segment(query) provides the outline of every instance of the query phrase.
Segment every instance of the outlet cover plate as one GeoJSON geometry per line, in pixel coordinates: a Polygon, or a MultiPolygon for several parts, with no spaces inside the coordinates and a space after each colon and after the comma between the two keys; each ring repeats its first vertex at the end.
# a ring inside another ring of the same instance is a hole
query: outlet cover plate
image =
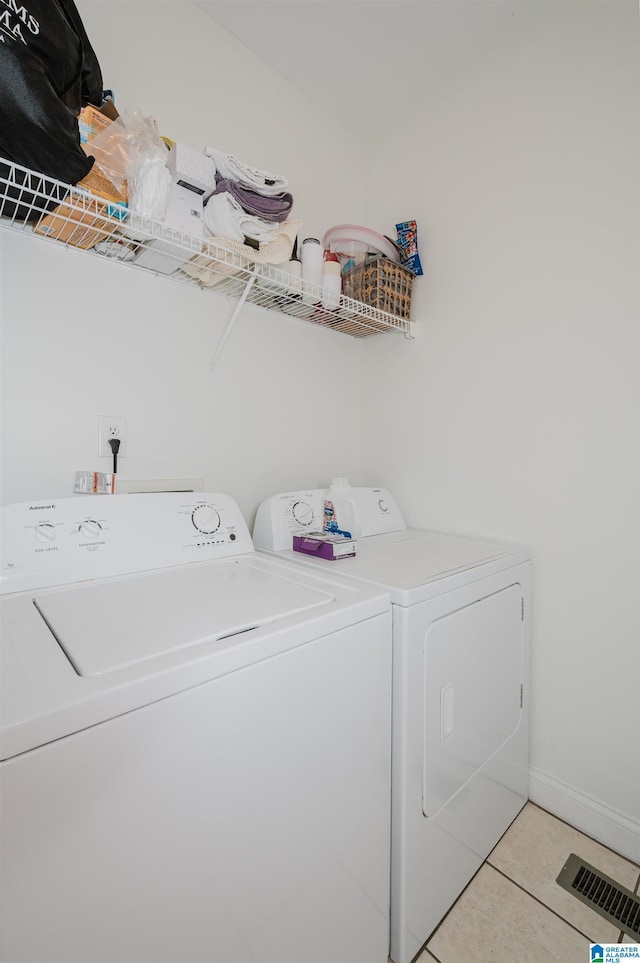
{"type": "Polygon", "coordinates": [[[127,432],[126,417],[122,416],[99,416],[99,442],[98,455],[112,458],[112,452],[108,442],[110,438],[118,438],[121,442],[118,454],[118,459],[122,458],[127,456],[127,432]]]}

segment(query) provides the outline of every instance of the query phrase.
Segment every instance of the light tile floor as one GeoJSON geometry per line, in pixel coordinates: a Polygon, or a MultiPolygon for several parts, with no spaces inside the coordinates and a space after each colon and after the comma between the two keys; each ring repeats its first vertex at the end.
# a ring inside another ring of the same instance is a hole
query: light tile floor
{"type": "MultiPolygon", "coordinates": [[[[610,943],[623,941],[622,933],[585,905],[557,885],[555,881],[569,854],[573,852],[631,891],[640,893],[640,867],[615,853],[533,804],[528,803],[506,833],[431,937],[415,963],[588,963],[590,942],[610,943]]],[[[634,942],[625,936],[623,942],[634,942]]]]}

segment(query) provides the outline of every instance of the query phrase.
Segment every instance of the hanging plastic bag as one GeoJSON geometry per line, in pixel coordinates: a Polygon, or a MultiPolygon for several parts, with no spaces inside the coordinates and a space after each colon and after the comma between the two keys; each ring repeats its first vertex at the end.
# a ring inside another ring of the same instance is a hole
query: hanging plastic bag
{"type": "Polygon", "coordinates": [[[167,166],[168,150],[158,132],[155,120],[134,109],[122,112],[117,120],[83,146],[87,154],[92,155],[110,180],[121,190],[126,182],[129,209],[136,214],[162,221],[165,217],[171,182],[171,174],[167,166]]]}

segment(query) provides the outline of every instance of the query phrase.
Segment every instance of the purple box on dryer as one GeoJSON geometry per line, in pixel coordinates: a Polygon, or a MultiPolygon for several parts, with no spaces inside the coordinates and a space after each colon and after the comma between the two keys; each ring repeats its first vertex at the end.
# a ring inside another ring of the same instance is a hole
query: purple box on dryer
{"type": "Polygon", "coordinates": [[[324,532],[312,532],[305,535],[293,535],[293,550],[329,560],[336,560],[340,558],[352,557],[356,555],[356,541],[341,535],[324,532]]]}

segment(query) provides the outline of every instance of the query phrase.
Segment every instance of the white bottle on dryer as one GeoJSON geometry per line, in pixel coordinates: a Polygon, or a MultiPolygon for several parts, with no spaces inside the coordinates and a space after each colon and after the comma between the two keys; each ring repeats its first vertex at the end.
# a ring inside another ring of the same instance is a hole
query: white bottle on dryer
{"type": "Polygon", "coordinates": [[[351,487],[346,476],[333,477],[328,493],[324,498],[323,527],[325,531],[346,534],[357,540],[359,533],[359,527],[355,503],[351,495],[351,487]]]}

